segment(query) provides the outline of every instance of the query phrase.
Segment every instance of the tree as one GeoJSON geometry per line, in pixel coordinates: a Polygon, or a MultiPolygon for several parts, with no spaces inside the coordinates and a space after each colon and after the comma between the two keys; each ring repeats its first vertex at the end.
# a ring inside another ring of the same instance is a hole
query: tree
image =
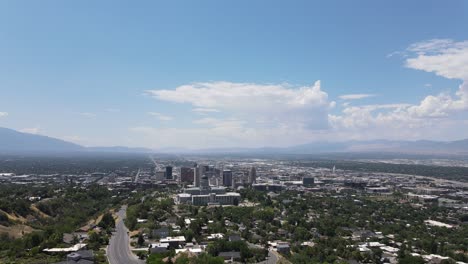
{"type": "Polygon", "coordinates": [[[90,233],[89,231],[88,246],[90,249],[97,250],[99,249],[102,242],[102,240],[99,234],[93,231],[91,231],[90,233]]]}
{"type": "Polygon", "coordinates": [[[143,236],[142,233],[139,233],[137,243],[140,247],[143,246],[143,245],[145,241],[143,236]]]}
{"type": "Polygon", "coordinates": [[[463,222],[468,222],[468,214],[463,214],[465,215],[460,216],[460,221],[463,222]]]}
{"type": "Polygon", "coordinates": [[[111,213],[110,212],[106,212],[103,216],[101,220],[98,225],[98,226],[104,228],[102,229],[115,228],[115,221],[111,213]]]}
{"type": "Polygon", "coordinates": [[[409,255],[408,255],[403,258],[399,260],[399,264],[424,264],[425,262],[423,258],[409,255]]]}
{"type": "Polygon", "coordinates": [[[308,230],[303,227],[300,226],[296,228],[294,232],[294,238],[299,241],[304,241],[310,239],[311,236],[308,230]]]}
{"type": "Polygon", "coordinates": [[[196,258],[193,262],[193,264],[224,264],[224,259],[221,257],[214,257],[209,255],[205,253],[202,253],[201,255],[196,258]]]}
{"type": "Polygon", "coordinates": [[[186,241],[191,242],[193,239],[195,234],[194,233],[191,229],[186,229],[183,234],[184,234],[184,236],[186,239],[186,241]]]}

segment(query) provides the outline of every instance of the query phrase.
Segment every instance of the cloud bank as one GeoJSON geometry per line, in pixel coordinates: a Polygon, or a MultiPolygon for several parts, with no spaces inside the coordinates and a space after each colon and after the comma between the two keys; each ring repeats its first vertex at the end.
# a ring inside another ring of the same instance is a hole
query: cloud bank
{"type": "Polygon", "coordinates": [[[348,95],[343,95],[339,96],[340,99],[345,100],[357,100],[372,97],[376,96],[373,94],[346,94],[348,95]]]}
{"type": "Polygon", "coordinates": [[[261,123],[273,127],[284,124],[290,125],[293,124],[300,127],[307,128],[322,129],[327,128],[328,124],[327,115],[328,109],[334,105],[328,99],[328,94],[321,90],[320,81],[316,81],[314,85],[301,87],[292,87],[287,84],[269,85],[249,83],[216,82],[206,83],[197,83],[180,86],[172,90],[150,90],[146,92],[156,99],[170,102],[193,105],[195,112],[201,112],[205,113],[221,111],[230,117],[241,119],[250,124],[261,123]]]}
{"type": "Polygon", "coordinates": [[[437,137],[442,140],[444,136],[467,137],[462,131],[466,131],[467,125],[463,118],[467,116],[468,104],[468,41],[458,42],[447,39],[435,39],[410,45],[405,52],[405,66],[412,69],[430,72],[445,78],[462,80],[455,94],[442,93],[434,95],[428,95],[417,104],[398,104],[367,106],[350,106],[343,109],[342,113],[335,115],[330,115],[331,126],[337,131],[346,131],[349,137],[362,139],[367,137],[374,138],[379,135],[383,137],[389,137],[397,139],[416,139],[437,137]]]}
{"type": "MultiPolygon", "coordinates": [[[[230,82],[204,82],[182,85],[173,89],[149,90],[145,92],[156,100],[191,106],[191,113],[202,114],[205,118],[194,118],[188,127],[161,128],[144,126],[134,127],[130,129],[155,143],[155,146],[186,146],[195,147],[284,146],[321,140],[338,141],[353,139],[442,139],[467,137],[468,125],[467,117],[468,107],[468,41],[459,42],[448,39],[435,39],[412,44],[404,51],[397,53],[404,58],[404,66],[411,69],[433,73],[444,78],[460,80],[460,84],[455,93],[442,93],[425,96],[420,102],[413,104],[394,102],[384,104],[362,105],[354,105],[359,99],[370,98],[376,95],[360,93],[342,95],[338,98],[345,101],[339,108],[322,87],[320,81],[316,81],[313,85],[298,87],[285,83],[279,84],[234,83],[230,82]]],[[[154,112],[155,117],[165,119],[163,115],[154,112]]]]}

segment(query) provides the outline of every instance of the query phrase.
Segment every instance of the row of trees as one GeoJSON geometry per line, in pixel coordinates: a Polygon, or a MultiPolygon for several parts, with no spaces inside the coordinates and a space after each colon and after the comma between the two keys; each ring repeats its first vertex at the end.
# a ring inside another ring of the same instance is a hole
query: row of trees
{"type": "MultiPolygon", "coordinates": [[[[50,217],[41,217],[37,216],[36,221],[28,223],[36,230],[18,239],[12,239],[4,236],[0,241],[0,263],[12,261],[16,263],[28,262],[32,259],[51,258],[41,253],[43,249],[62,245],[63,233],[70,233],[86,223],[90,218],[94,218],[103,211],[119,203],[118,199],[112,197],[114,194],[103,187],[95,185],[86,188],[67,188],[56,193],[56,196],[41,202],[37,204],[38,209],[50,217]]],[[[107,243],[106,231],[99,234],[90,233],[90,246],[97,249],[103,244],[107,243]]],[[[108,230],[115,226],[113,216],[106,213],[99,224],[103,228],[108,230]]],[[[51,262],[49,259],[45,262],[51,262]]]]}
{"type": "Polygon", "coordinates": [[[205,253],[203,253],[198,256],[190,256],[184,253],[182,253],[175,257],[175,251],[169,251],[171,252],[160,254],[151,254],[147,260],[146,264],[224,264],[224,259],[220,257],[215,257],[205,253]]]}

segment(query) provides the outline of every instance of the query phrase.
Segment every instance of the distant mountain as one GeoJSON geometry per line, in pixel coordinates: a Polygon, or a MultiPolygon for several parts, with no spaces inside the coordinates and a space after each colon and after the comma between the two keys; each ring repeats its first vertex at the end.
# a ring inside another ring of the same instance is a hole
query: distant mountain
{"type": "Polygon", "coordinates": [[[448,142],[423,140],[415,141],[400,141],[384,140],[362,141],[350,141],[334,143],[333,142],[327,143],[316,143],[306,144],[285,148],[284,147],[283,152],[298,154],[310,154],[324,152],[384,152],[420,154],[468,154],[468,139],[463,140],[453,141],[448,142]]]}
{"type": "MultiPolygon", "coordinates": [[[[194,154],[198,153],[205,154],[239,153],[254,154],[306,154],[329,153],[343,153],[347,152],[360,153],[369,153],[373,152],[390,153],[423,154],[433,155],[440,154],[468,154],[468,139],[463,140],[453,141],[446,142],[424,140],[414,141],[401,141],[383,140],[361,141],[327,142],[318,142],[287,147],[239,148],[216,148],[192,150],[180,148],[170,148],[160,149],[156,152],[163,153],[190,153],[194,154]]],[[[149,153],[155,151],[147,148],[133,148],[121,146],[107,147],[85,147],[72,143],[58,139],[45,136],[25,133],[6,128],[0,128],[0,154],[17,153],[39,153],[62,152],[95,152],[118,153],[149,153]]]]}
{"type": "Polygon", "coordinates": [[[86,147],[62,140],[45,136],[20,132],[15,130],[0,127],[0,154],[7,154],[18,153],[22,154],[41,153],[61,153],[68,152],[66,153],[83,152],[101,152],[124,153],[148,153],[153,151],[151,149],[143,148],[132,148],[119,146],[109,147],[86,147]]]}
{"type": "Polygon", "coordinates": [[[221,153],[244,154],[308,154],[331,153],[396,153],[437,155],[435,154],[468,154],[468,139],[448,142],[421,140],[417,141],[399,141],[383,140],[361,141],[325,142],[317,142],[287,147],[274,147],[252,148],[215,148],[191,150],[183,149],[171,151],[167,152],[178,153],[190,153],[213,154],[221,153]]]}
{"type": "Polygon", "coordinates": [[[82,146],[72,143],[58,139],[45,136],[25,133],[19,132],[11,129],[5,128],[0,128],[0,153],[13,153],[32,152],[36,153],[47,152],[72,152],[85,150],[82,146]]]}

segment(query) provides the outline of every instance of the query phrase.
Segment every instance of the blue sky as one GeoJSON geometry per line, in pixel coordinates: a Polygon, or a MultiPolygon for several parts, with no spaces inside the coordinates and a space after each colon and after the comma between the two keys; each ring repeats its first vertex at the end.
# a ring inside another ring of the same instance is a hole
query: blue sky
{"type": "Polygon", "coordinates": [[[121,145],[157,148],[176,147],[198,148],[203,147],[284,146],[317,141],[337,141],[353,139],[425,139],[448,140],[467,138],[468,86],[468,2],[462,1],[360,1],[271,1],[0,1],[0,126],[61,138],[85,145],[121,145]]]}

